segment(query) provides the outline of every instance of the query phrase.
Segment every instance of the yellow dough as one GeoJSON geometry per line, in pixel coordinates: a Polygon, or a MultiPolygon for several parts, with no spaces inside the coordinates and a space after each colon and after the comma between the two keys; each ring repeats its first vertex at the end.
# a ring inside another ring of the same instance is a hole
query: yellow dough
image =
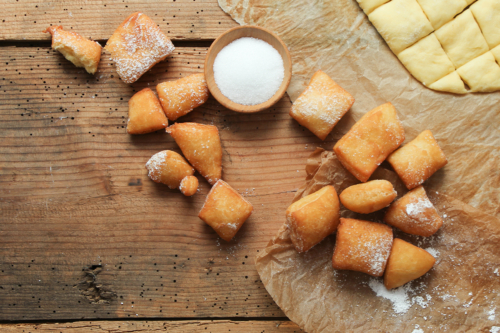
{"type": "Polygon", "coordinates": [[[467,4],[468,5],[469,5],[476,1],[477,0],[465,0],[467,4]]]}
{"type": "Polygon", "coordinates": [[[467,92],[464,83],[456,71],[454,71],[441,79],[429,85],[429,88],[439,91],[449,92],[457,94],[466,94],[467,92]]]}
{"type": "Polygon", "coordinates": [[[380,6],[388,2],[390,0],[357,0],[360,6],[367,15],[380,6]]]}
{"type": "Polygon", "coordinates": [[[413,44],[430,33],[434,30],[432,26],[419,5],[416,0],[394,0],[381,6],[368,15],[369,19],[377,29],[394,53],[397,54],[413,44]]]}
{"type": "Polygon", "coordinates": [[[463,11],[467,4],[465,0],[417,0],[426,15],[430,21],[432,25],[436,30],[453,19],[456,15],[463,11]]]}
{"type": "Polygon", "coordinates": [[[458,73],[471,89],[472,92],[490,92],[500,90],[500,66],[496,63],[492,52],[488,52],[474,59],[457,70],[458,73]]]}
{"type": "Polygon", "coordinates": [[[493,48],[500,45],[500,1],[496,0],[479,0],[470,7],[471,11],[479,25],[484,36],[490,48],[493,48]]]}
{"type": "Polygon", "coordinates": [[[470,10],[466,10],[452,21],[446,24],[435,32],[436,36],[456,68],[458,68],[473,59],[489,51],[488,45],[482,34],[480,29],[473,16],[470,10]]]}
{"type": "Polygon", "coordinates": [[[429,85],[447,75],[455,70],[455,67],[446,54],[441,46],[434,33],[419,41],[399,54],[398,57],[401,61],[414,77],[425,85],[429,85]]]}
{"type": "Polygon", "coordinates": [[[498,46],[491,50],[491,51],[495,58],[498,63],[500,64],[500,45],[498,46]]]}

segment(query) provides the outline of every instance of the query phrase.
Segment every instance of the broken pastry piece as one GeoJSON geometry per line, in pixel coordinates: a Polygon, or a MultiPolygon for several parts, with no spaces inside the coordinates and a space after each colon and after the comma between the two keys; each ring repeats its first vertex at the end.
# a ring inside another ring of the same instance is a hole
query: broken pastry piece
{"type": "Polygon", "coordinates": [[[396,198],[397,194],[393,186],[389,181],[383,180],[373,180],[366,183],[354,185],[347,188],[340,194],[340,200],[345,207],[351,211],[363,214],[368,214],[374,212],[390,205],[391,202],[396,198]]]}
{"type": "Polygon", "coordinates": [[[332,261],[334,269],[352,270],[362,272],[377,277],[379,277],[383,275],[393,242],[393,236],[392,229],[386,225],[378,223],[353,219],[341,218],[337,231],[336,243],[332,261]]]}
{"type": "Polygon", "coordinates": [[[393,153],[388,157],[388,161],[406,186],[410,190],[420,185],[438,170],[447,164],[447,159],[430,131],[426,130],[418,135],[415,139],[393,153]]]}
{"type": "Polygon", "coordinates": [[[208,195],[202,208],[198,216],[213,229],[224,240],[229,241],[234,237],[243,224],[251,214],[254,207],[228,184],[222,180],[218,180],[212,188],[208,195]]]}
{"type": "Polygon", "coordinates": [[[403,285],[408,282],[418,278],[427,273],[433,266],[435,262],[435,258],[431,254],[426,251],[400,239],[396,238],[395,237],[392,248],[387,264],[384,276],[384,285],[389,290],[403,285]]]}
{"type": "MultiPolygon", "coordinates": [[[[165,150],[153,155],[146,164],[146,168],[148,171],[148,175],[150,179],[157,183],[161,183],[166,185],[171,189],[180,189],[182,193],[186,192],[194,194],[197,190],[192,188],[194,185],[192,181],[193,177],[188,179],[189,185],[189,189],[180,188],[182,183],[186,181],[185,178],[190,177],[194,174],[194,170],[185,160],[181,155],[173,151],[165,150]]],[[[196,180],[196,189],[198,184],[196,180]]],[[[188,196],[193,194],[184,194],[188,196]]]]}
{"type": "Polygon", "coordinates": [[[83,37],[77,33],[70,31],[64,31],[62,26],[52,26],[47,28],[44,32],[49,32],[52,36],[52,48],[60,52],[68,60],[78,67],[84,67],[88,73],[93,74],[96,72],[100,60],[102,48],[99,43],[90,40],[83,37]]]}
{"type": "Polygon", "coordinates": [[[317,71],[313,76],[307,88],[294,102],[290,111],[290,116],[302,125],[307,128],[323,141],[333,129],[333,128],[349,109],[350,109],[354,102],[354,97],[333,81],[328,75],[321,71],[317,71]]]}
{"type": "Polygon", "coordinates": [[[209,96],[209,90],[203,73],[195,74],[173,81],[164,82],[157,85],[157,91],[161,104],[166,115],[169,120],[174,121],[180,117],[185,115],[190,112],[195,108],[205,103],[209,96]]]}
{"type": "Polygon", "coordinates": [[[364,115],[336,144],[333,149],[342,164],[349,171],[360,181],[366,182],[379,165],[404,141],[404,129],[397,115],[396,110],[391,103],[386,103],[372,110],[364,115]]]}
{"type": "Polygon", "coordinates": [[[127,134],[143,134],[152,132],[168,127],[168,120],[165,115],[157,98],[150,88],[145,88],[132,96],[128,103],[129,107],[129,116],[127,126],[127,134]]]}
{"type": "Polygon", "coordinates": [[[217,127],[212,125],[205,125],[194,123],[176,123],[165,130],[170,134],[179,146],[186,158],[201,175],[213,186],[221,177],[222,166],[222,151],[219,134],[217,127]]]}
{"type": "Polygon", "coordinates": [[[334,232],[338,226],[340,215],[338,196],[334,187],[329,184],[318,191],[300,199],[291,205],[286,211],[287,225],[290,232],[290,237],[298,253],[307,251],[326,237],[334,232]]]}
{"type": "Polygon", "coordinates": [[[410,191],[390,206],[384,217],[385,222],[407,233],[427,237],[432,235],[438,231],[442,225],[443,221],[436,209],[427,196],[424,187],[420,186],[410,191]]]}
{"type": "Polygon", "coordinates": [[[156,64],[164,59],[173,52],[174,47],[171,41],[149,17],[141,13],[137,12],[129,16],[115,31],[106,44],[105,49],[111,53],[111,58],[115,63],[117,72],[121,79],[126,83],[132,83],[136,81],[156,64]]]}
{"type": "Polygon", "coordinates": [[[194,176],[187,176],[182,179],[182,180],[179,187],[180,191],[186,196],[190,196],[194,195],[197,191],[199,183],[197,178],[194,176]]]}

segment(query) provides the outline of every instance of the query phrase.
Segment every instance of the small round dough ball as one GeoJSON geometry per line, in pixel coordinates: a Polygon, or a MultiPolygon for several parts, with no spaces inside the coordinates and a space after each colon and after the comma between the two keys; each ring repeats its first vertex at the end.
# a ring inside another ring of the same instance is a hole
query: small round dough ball
{"type": "Polygon", "coordinates": [[[198,179],[194,176],[188,176],[184,178],[183,178],[180,184],[179,188],[182,193],[186,196],[190,196],[194,195],[197,191],[199,182],[198,183],[198,179]]]}
{"type": "Polygon", "coordinates": [[[396,197],[397,193],[390,182],[385,180],[373,180],[366,183],[359,184],[349,187],[342,192],[339,197],[342,204],[348,209],[354,212],[365,214],[368,214],[376,211],[388,206],[396,197]]]}

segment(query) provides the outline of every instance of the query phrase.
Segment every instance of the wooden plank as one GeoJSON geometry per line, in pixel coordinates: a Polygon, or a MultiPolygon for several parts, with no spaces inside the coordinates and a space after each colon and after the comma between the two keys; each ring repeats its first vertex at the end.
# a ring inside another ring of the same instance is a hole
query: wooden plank
{"type": "Polygon", "coordinates": [[[138,11],[146,14],[173,40],[208,40],[217,38],[222,32],[239,25],[219,8],[217,0],[171,0],[163,1],[157,0],[145,2],[133,0],[111,1],[48,1],[24,0],[4,0],[2,4],[2,11],[0,18],[1,29],[0,40],[21,40],[25,41],[42,40],[50,40],[50,35],[42,32],[49,25],[63,25],[64,29],[69,29],[97,40],[107,40],[122,21],[131,14],[138,11]]]}
{"type": "Polygon", "coordinates": [[[206,48],[178,48],[175,53],[130,87],[119,80],[109,58],[105,56],[95,77],[73,66],[58,53],[46,48],[0,48],[0,63],[4,64],[0,77],[0,223],[0,320],[72,320],[103,318],[174,318],[285,317],[263,287],[253,263],[255,255],[277,231],[284,220],[284,212],[305,175],[304,167],[307,157],[318,144],[330,149],[337,134],[332,135],[323,143],[289,117],[290,100],[285,96],[274,108],[255,114],[240,114],[224,109],[214,99],[179,120],[214,124],[219,127],[223,148],[223,178],[253,203],[255,210],[233,241],[225,243],[197,217],[210,186],[200,177],[200,193],[188,198],[148,179],[144,165],[153,154],[164,149],[180,150],[165,131],[139,136],[126,135],[127,102],[134,92],[157,83],[202,71],[206,48]]]}
{"type": "Polygon", "coordinates": [[[303,332],[297,325],[289,321],[241,321],[219,320],[203,320],[199,321],[87,321],[67,323],[39,324],[0,324],[0,331],[7,333],[25,333],[36,332],[57,333],[61,332],[70,333],[84,333],[88,332],[101,333],[149,332],[154,331],[167,331],[172,333],[193,332],[218,333],[221,332],[240,332],[244,333],[255,332],[278,333],[294,333],[303,332]]]}

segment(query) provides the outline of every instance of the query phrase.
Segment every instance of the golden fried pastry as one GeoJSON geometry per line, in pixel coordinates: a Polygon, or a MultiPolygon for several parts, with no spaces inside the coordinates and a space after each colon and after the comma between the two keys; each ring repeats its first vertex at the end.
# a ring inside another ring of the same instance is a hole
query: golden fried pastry
{"type": "Polygon", "coordinates": [[[187,177],[183,178],[180,184],[179,188],[182,193],[186,196],[190,196],[194,195],[197,191],[199,183],[197,178],[194,176],[185,176],[187,177]]]}
{"type": "Polygon", "coordinates": [[[111,53],[111,57],[114,61],[116,66],[116,70],[121,79],[126,83],[132,83],[136,81],[156,64],[164,59],[173,52],[174,47],[171,41],[149,17],[141,13],[137,12],[129,16],[115,31],[106,44],[105,49],[111,53]]]}
{"type": "Polygon", "coordinates": [[[229,241],[234,237],[243,224],[251,214],[254,207],[228,184],[222,180],[218,180],[212,188],[208,195],[202,208],[198,216],[206,223],[213,228],[216,233],[224,240],[229,241]]]}
{"type": "Polygon", "coordinates": [[[84,67],[88,73],[93,74],[96,72],[100,60],[102,48],[99,43],[87,39],[75,32],[69,31],[64,31],[62,26],[52,26],[47,28],[44,32],[49,32],[52,36],[52,48],[60,52],[68,60],[78,67],[84,67]]]}
{"type": "Polygon", "coordinates": [[[212,125],[205,125],[194,123],[176,123],[165,130],[172,136],[181,149],[184,155],[197,171],[212,185],[216,183],[221,177],[222,151],[219,134],[217,127],[212,125]]]}
{"type": "Polygon", "coordinates": [[[161,104],[165,113],[169,120],[174,121],[178,118],[185,115],[197,107],[205,103],[209,96],[209,90],[203,73],[195,74],[173,81],[164,82],[157,85],[156,87],[161,104]]]}
{"type": "Polygon", "coordinates": [[[129,105],[129,116],[127,126],[127,134],[143,134],[153,132],[160,129],[166,128],[168,125],[168,120],[165,115],[157,98],[150,88],[145,88],[132,96],[128,103],[129,105]]]}
{"type": "Polygon", "coordinates": [[[363,182],[366,182],[379,165],[385,160],[387,156],[397,148],[404,140],[404,129],[397,115],[396,110],[391,103],[386,103],[372,110],[364,115],[336,144],[333,149],[341,163],[358,179],[363,182]]]}
{"type": "Polygon", "coordinates": [[[307,128],[323,141],[325,139],[345,113],[350,109],[354,102],[354,97],[333,81],[328,75],[321,71],[317,71],[313,76],[307,88],[294,102],[290,111],[290,116],[302,125],[307,128]]]}
{"type": "Polygon", "coordinates": [[[447,159],[430,131],[426,130],[421,133],[413,140],[393,153],[388,157],[388,161],[392,166],[396,172],[408,189],[412,189],[420,185],[438,170],[447,164],[447,159]]]}
{"type": "Polygon", "coordinates": [[[341,218],[337,231],[336,243],[332,261],[334,269],[341,269],[359,271],[378,277],[383,275],[393,242],[393,234],[391,228],[383,224],[353,219],[341,218]]]}
{"type": "Polygon", "coordinates": [[[354,185],[347,188],[340,194],[340,200],[345,207],[351,211],[364,214],[368,214],[376,211],[388,206],[396,197],[397,193],[394,189],[393,185],[388,181],[384,180],[373,180],[366,183],[354,185]]]}
{"type": "Polygon", "coordinates": [[[436,209],[427,196],[425,190],[421,185],[406,194],[390,206],[385,215],[384,220],[387,223],[407,233],[422,236],[431,236],[442,226],[443,222],[436,209]]]}
{"type": "Polygon", "coordinates": [[[431,254],[426,251],[400,239],[396,238],[395,237],[392,248],[387,264],[384,276],[384,284],[387,289],[392,289],[403,285],[408,282],[418,278],[427,273],[433,266],[435,262],[435,258],[431,254]]]}
{"type": "MultiPolygon", "coordinates": [[[[173,151],[165,150],[153,155],[146,164],[146,168],[148,171],[149,178],[155,182],[165,184],[171,189],[175,189],[180,188],[183,194],[186,191],[179,187],[185,178],[194,175],[194,170],[181,155],[173,151]]],[[[190,187],[188,193],[193,192],[192,187],[190,187]]],[[[195,186],[191,183],[190,186],[195,186]]],[[[195,188],[194,192],[196,192],[195,188]]],[[[196,186],[197,188],[197,181],[196,186]]]]}
{"type": "Polygon", "coordinates": [[[287,222],[287,226],[290,232],[290,236],[295,248],[298,252],[303,252],[307,251],[326,237],[334,232],[338,226],[340,215],[339,202],[335,187],[328,185],[316,192],[300,199],[291,205],[286,212],[287,222]]]}

